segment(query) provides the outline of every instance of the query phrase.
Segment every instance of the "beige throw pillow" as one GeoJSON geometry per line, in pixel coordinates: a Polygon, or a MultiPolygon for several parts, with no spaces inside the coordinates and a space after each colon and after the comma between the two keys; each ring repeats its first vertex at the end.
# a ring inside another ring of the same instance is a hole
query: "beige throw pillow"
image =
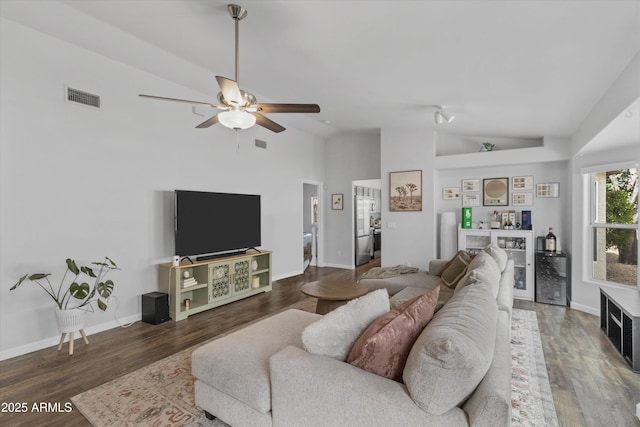
{"type": "Polygon", "coordinates": [[[472,260],[467,252],[460,250],[456,254],[444,267],[440,274],[440,276],[444,284],[450,288],[455,288],[458,282],[464,275],[469,264],[472,260]]]}

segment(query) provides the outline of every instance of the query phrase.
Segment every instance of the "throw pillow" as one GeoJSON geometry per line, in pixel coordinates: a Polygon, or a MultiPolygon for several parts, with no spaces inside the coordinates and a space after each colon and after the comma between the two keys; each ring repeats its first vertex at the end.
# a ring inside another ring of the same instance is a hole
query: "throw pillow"
{"type": "Polygon", "coordinates": [[[393,310],[397,309],[399,307],[409,301],[408,299],[402,299],[400,300],[391,300],[390,303],[390,309],[393,310]]]}
{"type": "Polygon", "coordinates": [[[464,275],[468,266],[472,260],[466,252],[461,250],[457,252],[455,256],[444,267],[440,274],[440,276],[444,284],[451,288],[455,288],[458,282],[464,275]]]}
{"type": "Polygon", "coordinates": [[[484,284],[477,284],[465,287],[448,301],[419,336],[410,352],[404,369],[403,378],[411,397],[417,405],[430,414],[441,415],[465,401],[483,379],[493,360],[498,312],[497,303],[484,284]]]}
{"type": "Polygon", "coordinates": [[[488,244],[483,250],[488,253],[495,261],[500,271],[503,272],[507,264],[508,256],[505,250],[501,248],[494,244],[488,244]]]}
{"type": "Polygon", "coordinates": [[[348,363],[372,373],[397,381],[402,383],[402,375],[408,355],[416,339],[433,316],[439,293],[439,287],[426,294],[411,299],[396,309],[385,314],[380,317],[370,325],[354,344],[347,360],[348,363]]]}
{"type": "Polygon", "coordinates": [[[345,361],[353,344],[362,333],[376,318],[389,311],[389,296],[386,289],[380,289],[371,292],[346,304],[328,313],[321,319],[306,327],[301,336],[304,348],[310,353],[331,357],[341,361],[345,361]]]}

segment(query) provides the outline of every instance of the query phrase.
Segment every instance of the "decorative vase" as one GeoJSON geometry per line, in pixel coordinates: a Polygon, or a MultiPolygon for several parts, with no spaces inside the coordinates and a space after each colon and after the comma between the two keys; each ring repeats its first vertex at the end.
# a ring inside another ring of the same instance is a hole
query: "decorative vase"
{"type": "Polygon", "coordinates": [[[63,334],[83,330],[85,326],[86,311],[80,308],[67,309],[65,310],[55,307],[55,314],[59,332],[63,334]]]}

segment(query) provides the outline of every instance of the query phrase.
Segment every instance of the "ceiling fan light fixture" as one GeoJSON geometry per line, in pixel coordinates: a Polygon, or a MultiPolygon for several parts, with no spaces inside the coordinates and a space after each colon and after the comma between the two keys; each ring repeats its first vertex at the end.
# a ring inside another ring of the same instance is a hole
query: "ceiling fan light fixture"
{"type": "Polygon", "coordinates": [[[251,114],[241,110],[228,110],[230,111],[225,111],[219,114],[218,115],[219,122],[224,126],[236,130],[240,130],[250,128],[256,124],[256,117],[251,114]]]}

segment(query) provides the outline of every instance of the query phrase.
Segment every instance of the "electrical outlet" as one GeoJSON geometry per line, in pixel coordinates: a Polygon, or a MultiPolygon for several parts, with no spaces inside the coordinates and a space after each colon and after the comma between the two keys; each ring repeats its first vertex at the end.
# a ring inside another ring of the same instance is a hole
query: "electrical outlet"
{"type": "Polygon", "coordinates": [[[342,251],[340,250],[338,250],[338,256],[341,256],[342,255],[342,251]]]}

